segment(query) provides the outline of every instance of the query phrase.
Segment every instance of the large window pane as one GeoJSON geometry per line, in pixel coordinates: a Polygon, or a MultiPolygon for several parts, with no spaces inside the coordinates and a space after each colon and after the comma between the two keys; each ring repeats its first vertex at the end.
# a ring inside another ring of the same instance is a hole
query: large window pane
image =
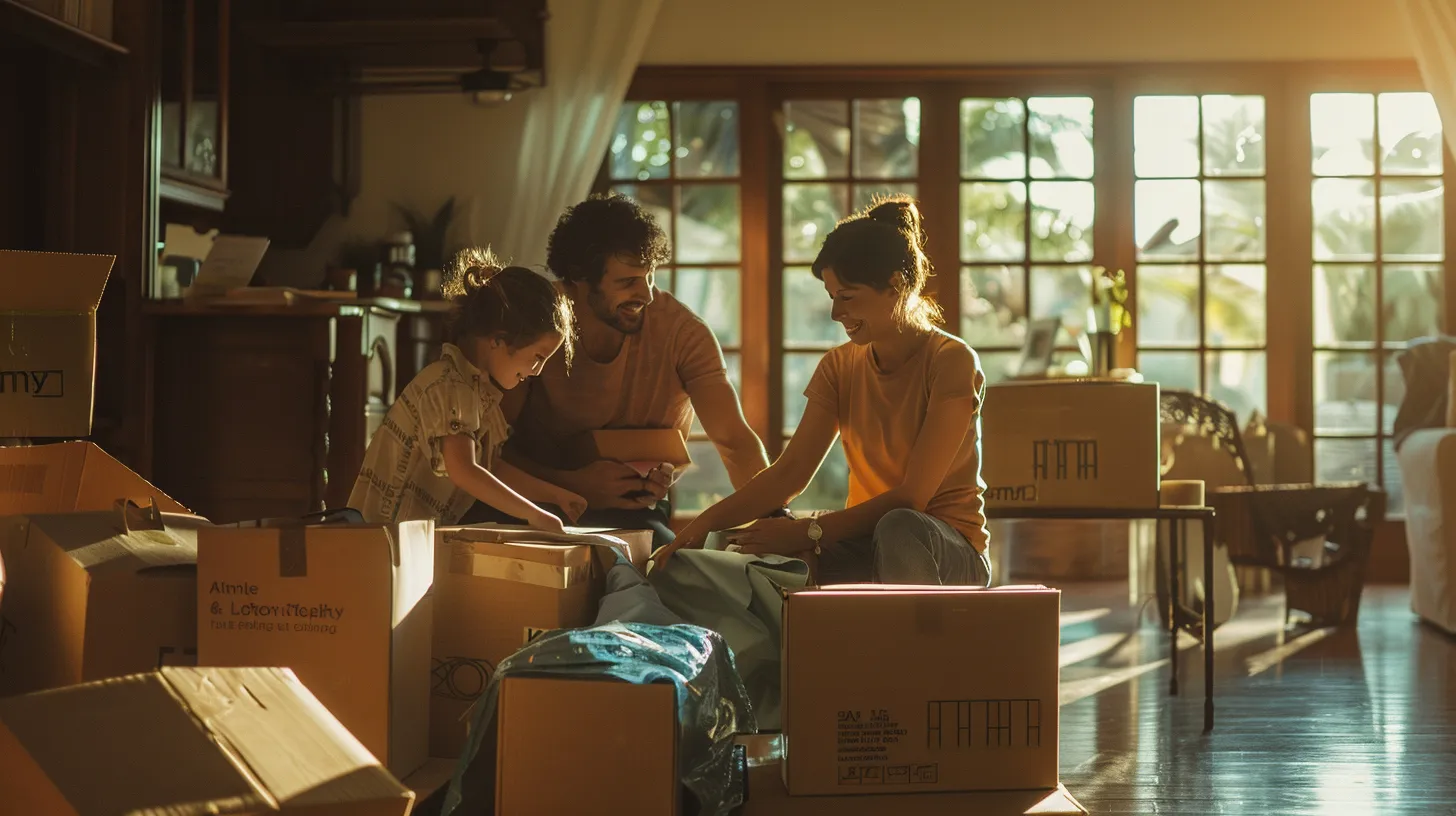
{"type": "Polygon", "coordinates": [[[611,177],[615,180],[643,180],[668,178],[671,174],[672,140],[671,119],[667,103],[663,101],[626,102],[620,109],[611,147],[611,177]]]}
{"type": "Polygon", "coordinates": [[[1027,310],[1027,297],[1024,268],[1017,266],[980,266],[963,268],[961,275],[961,336],[974,348],[1014,347],[1019,348],[1024,341],[1027,310]]]}
{"type": "Polygon", "coordinates": [[[912,182],[881,182],[877,183],[858,183],[854,185],[852,210],[859,211],[871,206],[879,199],[893,195],[907,195],[914,199],[918,197],[917,185],[912,182]]]}
{"type": "Polygon", "coordinates": [[[1069,346],[1075,344],[1075,337],[1085,331],[1090,300],[1092,272],[1090,267],[1032,267],[1031,272],[1031,291],[1030,318],[1035,319],[1050,317],[1061,318],[1061,324],[1056,341],[1058,346],[1069,346]]]}
{"type": "Polygon", "coordinates": [[[1197,177],[1200,167],[1198,142],[1199,132],[1199,102],[1196,96],[1139,96],[1134,101],[1134,163],[1136,175],[1141,178],[1174,177],[1197,177]]]}
{"type": "Polygon", "coordinates": [[[1382,441],[1382,470],[1383,487],[1387,495],[1387,514],[1404,517],[1404,491],[1402,477],[1395,451],[1393,440],[1387,438],[1382,441]]]}
{"type": "Polygon", "coordinates": [[[1092,179],[1094,167],[1093,134],[1093,99],[1086,97],[1035,97],[1028,100],[1029,117],[1028,128],[1031,151],[1030,174],[1032,178],[1069,178],[1092,179]]]}
{"type": "Polygon", "coordinates": [[[1242,422],[1246,422],[1254,411],[1268,416],[1267,393],[1267,355],[1262,351],[1212,351],[1204,355],[1207,369],[1205,390],[1209,397],[1225,404],[1232,409],[1242,422]]]}
{"type": "Polygon", "coordinates": [[[740,297],[741,289],[739,269],[731,268],[678,268],[673,273],[672,293],[702,319],[714,332],[720,344],[727,347],[737,347],[742,343],[740,297]]]}
{"type": "Polygon", "coordinates": [[[1140,350],[1138,356],[1138,368],[1146,381],[1158,382],[1163,389],[1180,389],[1198,391],[1200,387],[1199,353],[1195,352],[1163,352],[1140,350]]]}
{"type": "Polygon", "coordinates": [[[1210,261],[1261,261],[1266,257],[1265,214],[1265,184],[1263,180],[1242,180],[1238,181],[1208,181],[1203,183],[1205,216],[1205,258],[1210,261]]]}
{"type": "Polygon", "coordinates": [[[1142,265],[1137,267],[1136,276],[1138,318],[1137,322],[1139,343],[1146,346],[1197,346],[1199,342],[1199,267],[1195,265],[1142,265]]]}
{"type": "Polygon", "coordinates": [[[1259,176],[1265,173],[1265,100],[1260,96],[1207,95],[1202,98],[1203,112],[1203,169],[1206,176],[1259,176]]]}
{"type": "Polygon", "coordinates": [[[787,267],[783,273],[783,318],[785,346],[789,348],[822,347],[839,344],[847,339],[842,327],[831,319],[832,302],[827,293],[822,282],[815,278],[808,267],[787,267]]]}
{"type": "Polygon", "coordinates": [[[807,490],[791,503],[791,508],[796,511],[838,510],[844,508],[848,497],[848,467],[840,441],[836,440],[807,490]]]}
{"type": "Polygon", "coordinates": [[[1353,433],[1374,434],[1378,431],[1380,398],[1377,389],[1375,355],[1365,352],[1334,352],[1316,351],[1314,355],[1315,433],[1353,433]]]}
{"type": "Polygon", "coordinates": [[[675,142],[676,175],[681,178],[715,178],[734,177],[739,174],[739,107],[737,101],[685,101],[674,103],[672,123],[675,129],[675,142]]]}
{"type": "Polygon", "coordinates": [[[1263,346],[1266,342],[1266,271],[1263,265],[1208,266],[1205,275],[1205,341],[1208,346],[1263,346]]]}
{"type": "Polygon", "coordinates": [[[964,99],[961,103],[961,174],[965,178],[1020,179],[1027,175],[1027,158],[1025,152],[1025,134],[1026,110],[1021,99],[1008,98],[1004,99],[964,99]]]}
{"type": "Polygon", "coordinates": [[[848,215],[848,190],[845,184],[804,183],[783,185],[783,246],[784,260],[793,263],[810,263],[814,260],[823,241],[839,220],[848,215]]]}
{"type": "Polygon", "coordinates": [[[633,199],[650,214],[666,235],[669,241],[675,245],[672,214],[673,208],[673,186],[669,184],[627,184],[611,187],[612,191],[633,199]]]}
{"type": "Polygon", "coordinates": [[[733,493],[733,486],[721,456],[712,442],[705,440],[688,441],[689,455],[693,460],[673,488],[674,513],[692,513],[704,510],[733,493]]]}
{"type": "Polygon", "coordinates": [[[790,179],[841,178],[848,176],[850,144],[849,107],[847,102],[838,100],[791,101],[784,104],[784,177],[790,179]]]}
{"type": "Polygon", "coordinates": [[[808,402],[804,393],[823,354],[814,352],[793,352],[785,355],[783,361],[783,427],[786,435],[790,435],[802,417],[808,402]]]}
{"type": "Polygon", "coordinates": [[[854,154],[855,176],[863,178],[908,178],[918,175],[918,153],[920,134],[920,102],[917,97],[901,99],[863,99],[854,101],[854,154]]]}
{"type": "Polygon", "coordinates": [[[1390,436],[1394,431],[1394,422],[1406,393],[1406,385],[1404,376],[1395,353],[1384,354],[1382,422],[1382,433],[1390,436]]]}
{"type": "Polygon", "coordinates": [[[1318,179],[1313,182],[1312,191],[1314,235],[1314,260],[1319,261],[1362,261],[1375,259],[1375,219],[1374,181],[1366,179],[1318,179]]]}
{"type": "Polygon", "coordinates": [[[1135,238],[1139,260],[1175,259],[1198,259],[1202,208],[1200,183],[1195,180],[1174,180],[1170,181],[1137,181],[1135,187],[1135,238]]]}
{"type": "Polygon", "coordinates": [[[1410,93],[1383,93],[1378,97],[1379,123],[1380,172],[1387,175],[1432,175],[1441,173],[1443,149],[1441,121],[1431,94],[1423,92],[1410,93]]]}
{"type": "Polygon", "coordinates": [[[961,244],[962,260],[1019,261],[1026,257],[1025,228],[1026,184],[1019,182],[975,182],[961,184],[961,211],[962,227],[961,244]]]}
{"type": "Polygon", "coordinates": [[[1363,482],[1378,486],[1379,478],[1376,469],[1377,442],[1373,439],[1359,439],[1317,438],[1314,442],[1315,476],[1317,482],[1363,482]]]}
{"type": "Polygon", "coordinates": [[[741,250],[741,223],[738,184],[685,184],[678,186],[677,200],[678,206],[675,247],[677,261],[683,263],[738,262],[741,250]]]}
{"type": "Polygon", "coordinates": [[[1356,343],[1374,343],[1376,339],[1376,313],[1375,270],[1373,266],[1324,264],[1314,266],[1314,288],[1313,299],[1315,343],[1322,346],[1356,343]]]}
{"type": "Polygon", "coordinates": [[[1435,265],[1388,266],[1384,268],[1383,305],[1384,343],[1402,343],[1441,332],[1443,306],[1445,297],[1443,267],[1435,265]]]}
{"type": "Polygon", "coordinates": [[[1382,256],[1384,260],[1407,261],[1441,261],[1444,256],[1443,182],[1439,179],[1383,179],[1380,184],[1382,256]]]}
{"type": "Polygon", "coordinates": [[[1312,95],[1310,108],[1313,169],[1314,175],[1368,175],[1374,173],[1374,147],[1375,127],[1374,96],[1370,94],[1321,93],[1312,95]]]}
{"type": "Polygon", "coordinates": [[[1031,202],[1031,255],[1033,260],[1079,262],[1091,261],[1093,255],[1093,225],[1095,214],[1095,192],[1092,182],[1032,182],[1030,186],[1031,202]]]}

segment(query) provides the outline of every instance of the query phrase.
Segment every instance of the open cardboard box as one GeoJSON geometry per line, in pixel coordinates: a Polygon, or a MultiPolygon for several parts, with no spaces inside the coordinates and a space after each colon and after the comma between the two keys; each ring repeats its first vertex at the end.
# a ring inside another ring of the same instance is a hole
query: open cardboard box
{"type": "Polygon", "coordinates": [[[194,600],[198,624],[198,664],[204,666],[288,666],[352,733],[395,774],[403,778],[423,764],[428,754],[428,731],[434,530],[432,521],[413,521],[390,525],[347,525],[204,528],[198,535],[198,591],[194,600]]]}
{"type": "Polygon", "coordinates": [[[91,432],[96,362],[96,314],[115,256],[6,251],[0,251],[0,291],[4,292],[5,305],[0,308],[0,332],[7,340],[0,344],[0,438],[52,438],[88,436],[91,432]]]}
{"type": "Polygon", "coordinates": [[[0,700],[0,813],[60,816],[112,813],[298,814],[312,816],[407,816],[416,797],[373,758],[289,670],[273,668],[238,669],[170,669],[0,700]]]}
{"type": "Polygon", "coordinates": [[[0,696],[33,692],[154,669],[166,665],[190,665],[196,663],[196,531],[208,522],[195,516],[146,512],[126,504],[111,510],[0,516],[0,557],[10,578],[0,610],[0,696]]]}
{"type": "Polygon", "coordinates": [[[468,715],[500,662],[546,631],[591,626],[597,615],[608,556],[614,558],[619,549],[566,542],[576,537],[565,536],[560,543],[551,543],[555,537],[517,528],[482,525],[440,528],[436,533],[432,688],[430,702],[430,747],[432,756],[457,757],[465,744],[468,715]]]}
{"type": "Polygon", "coordinates": [[[192,512],[91,442],[66,442],[28,447],[0,447],[0,516],[31,513],[59,513],[112,509],[118,499],[130,500],[141,506],[156,505],[162,512],[186,514],[192,512]]]}

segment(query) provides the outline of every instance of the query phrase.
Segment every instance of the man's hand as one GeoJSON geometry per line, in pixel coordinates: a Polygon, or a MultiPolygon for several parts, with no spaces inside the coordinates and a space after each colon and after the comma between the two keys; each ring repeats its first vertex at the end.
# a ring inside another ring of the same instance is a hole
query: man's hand
{"type": "Polygon", "coordinates": [[[741,552],[752,555],[773,554],[791,556],[814,548],[814,541],[808,537],[809,519],[770,518],[757,521],[732,537],[733,543],[739,544],[741,552]]]}
{"type": "Polygon", "coordinates": [[[661,487],[649,478],[644,478],[634,469],[624,464],[608,460],[599,460],[571,473],[569,488],[584,498],[589,507],[601,509],[640,509],[653,506],[666,494],[666,488],[661,487]]]}

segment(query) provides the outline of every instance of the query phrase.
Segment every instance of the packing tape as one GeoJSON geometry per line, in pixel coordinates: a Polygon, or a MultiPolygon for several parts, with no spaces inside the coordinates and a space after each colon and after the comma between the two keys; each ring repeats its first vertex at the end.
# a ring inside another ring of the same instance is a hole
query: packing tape
{"type": "Polygon", "coordinates": [[[459,551],[452,558],[451,571],[457,574],[501,580],[506,580],[554,589],[566,589],[588,579],[590,572],[590,566],[565,566],[472,552],[459,551]]]}
{"type": "Polygon", "coordinates": [[[279,576],[285,578],[307,578],[307,549],[306,540],[307,528],[300,526],[279,528],[279,576]]]}

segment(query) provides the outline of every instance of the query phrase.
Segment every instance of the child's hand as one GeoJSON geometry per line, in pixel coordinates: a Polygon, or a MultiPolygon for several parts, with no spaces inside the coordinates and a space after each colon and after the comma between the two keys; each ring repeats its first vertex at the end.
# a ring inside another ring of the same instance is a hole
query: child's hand
{"type": "Polygon", "coordinates": [[[559,518],[543,510],[538,509],[525,519],[530,527],[552,533],[565,534],[564,526],[559,518]]]}
{"type": "Polygon", "coordinates": [[[554,502],[565,514],[572,524],[577,524],[588,506],[587,501],[584,497],[564,488],[560,488],[554,502]]]}

